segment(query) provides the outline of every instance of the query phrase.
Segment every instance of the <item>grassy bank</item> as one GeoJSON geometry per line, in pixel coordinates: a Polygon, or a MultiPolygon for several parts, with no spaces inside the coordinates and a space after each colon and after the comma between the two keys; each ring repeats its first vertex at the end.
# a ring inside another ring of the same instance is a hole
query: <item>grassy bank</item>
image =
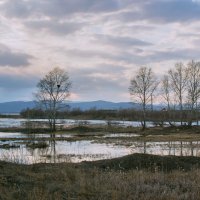
{"type": "MultiPolygon", "coordinates": [[[[195,133],[200,134],[200,126],[190,126],[192,127],[182,126],[162,127],[158,126],[146,128],[144,131],[141,127],[137,127],[129,126],[125,127],[118,125],[78,125],[76,126],[62,127],[58,127],[57,131],[55,132],[60,133],[64,132],[79,133],[96,132],[100,132],[121,133],[137,133],[143,135],[157,135],[164,134],[185,133],[190,134],[195,133]]],[[[13,132],[34,133],[46,133],[50,132],[50,129],[46,127],[42,129],[40,124],[38,127],[0,127],[0,132],[13,132]]]]}
{"type": "Polygon", "coordinates": [[[86,200],[84,199],[103,200],[120,200],[124,199],[131,200],[146,200],[151,199],[158,200],[173,200],[200,199],[200,193],[199,189],[200,185],[200,158],[187,157],[183,158],[179,157],[164,157],[139,154],[136,154],[116,159],[92,162],[86,162],[79,164],[46,164],[24,165],[20,165],[4,162],[0,162],[0,199],[41,200],[73,199],[86,200]]]}
{"type": "MultiPolygon", "coordinates": [[[[58,128],[56,132],[54,133],[60,133],[64,132],[69,133],[79,133],[98,132],[109,132],[113,133],[116,132],[125,133],[129,132],[133,133],[137,132],[141,132],[141,129],[137,127],[124,127],[116,126],[98,125],[80,125],[76,126],[72,126],[64,128],[58,128]]],[[[50,133],[50,129],[48,128],[39,128],[41,127],[35,128],[17,127],[1,128],[0,126],[0,132],[13,132],[32,133],[50,133]]]]}

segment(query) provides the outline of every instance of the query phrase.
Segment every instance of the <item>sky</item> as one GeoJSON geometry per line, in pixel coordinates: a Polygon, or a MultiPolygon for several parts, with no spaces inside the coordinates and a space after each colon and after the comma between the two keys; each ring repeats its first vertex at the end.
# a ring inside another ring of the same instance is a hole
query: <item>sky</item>
{"type": "Polygon", "coordinates": [[[36,90],[36,86],[40,79],[44,77],[49,71],[58,66],[68,71],[72,83],[71,94],[69,98],[70,101],[80,101],[105,100],[117,102],[124,101],[130,101],[130,95],[128,89],[130,84],[130,80],[134,75],[136,70],[142,66],[151,67],[155,73],[161,76],[174,66],[175,62],[182,62],[186,63],[193,59],[198,61],[200,56],[200,0],[0,0],[0,102],[21,100],[28,101],[34,99],[33,94],[36,90]]]}

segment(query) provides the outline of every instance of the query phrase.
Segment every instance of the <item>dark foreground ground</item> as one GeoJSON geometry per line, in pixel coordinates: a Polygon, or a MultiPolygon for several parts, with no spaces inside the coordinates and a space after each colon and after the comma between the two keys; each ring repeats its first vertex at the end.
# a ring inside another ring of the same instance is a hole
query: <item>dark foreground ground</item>
{"type": "Polygon", "coordinates": [[[45,164],[23,165],[15,164],[4,162],[0,162],[0,199],[5,200],[10,199],[23,200],[52,200],[66,199],[73,200],[110,200],[151,200],[184,200],[188,199],[192,200],[196,200],[200,199],[200,158],[194,157],[181,157],[165,156],[167,157],[139,154],[135,154],[116,159],[91,162],[85,162],[78,164],[68,164],[64,163],[58,164],[45,164]]]}

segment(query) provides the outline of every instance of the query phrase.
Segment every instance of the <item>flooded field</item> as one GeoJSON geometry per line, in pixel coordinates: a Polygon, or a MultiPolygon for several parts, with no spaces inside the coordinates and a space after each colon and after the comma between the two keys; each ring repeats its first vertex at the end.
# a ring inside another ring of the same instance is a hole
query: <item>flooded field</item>
{"type": "MultiPolygon", "coordinates": [[[[200,141],[191,141],[189,142],[175,141],[155,142],[135,141],[134,138],[139,136],[137,134],[129,133],[110,133],[102,135],[94,135],[93,139],[89,140],[83,137],[80,141],[54,140],[49,140],[50,136],[49,134],[34,134],[12,133],[0,133],[0,159],[3,160],[19,163],[23,163],[27,164],[44,162],[42,163],[67,162],[71,162],[92,161],[97,160],[114,158],[123,156],[134,153],[143,153],[161,155],[191,156],[200,156],[200,141]],[[105,141],[107,137],[111,139],[109,142],[105,143],[99,142],[102,137],[105,141]],[[127,139],[128,143],[124,142],[124,139],[127,139]],[[115,138],[115,139],[112,143],[112,138],[115,138]],[[45,140],[38,140],[42,138],[45,140]],[[121,144],[121,139],[123,141],[121,144]],[[42,143],[42,146],[39,144],[42,143]]],[[[74,134],[64,134],[60,135],[57,135],[56,138],[62,137],[63,138],[71,138],[78,137],[74,134]]]]}
{"type": "MultiPolygon", "coordinates": [[[[132,126],[137,127],[141,126],[141,123],[138,121],[117,121],[99,120],[82,120],[64,119],[58,119],[57,121],[57,125],[59,126],[63,125],[62,126],[66,127],[74,125],[107,125],[107,124],[123,126],[132,126]]],[[[48,123],[48,120],[46,119],[21,119],[7,118],[3,118],[1,119],[0,120],[0,128],[20,127],[25,127],[29,126],[29,122],[32,122],[36,124],[43,124],[48,123]]],[[[152,126],[154,125],[150,122],[149,121],[148,126],[152,126]]]]}
{"type": "Polygon", "coordinates": [[[70,141],[44,141],[48,145],[44,148],[33,148],[28,145],[22,140],[21,141],[19,136],[19,140],[11,141],[6,141],[0,142],[0,147],[2,147],[0,150],[0,159],[13,162],[29,164],[42,162],[46,163],[63,162],[72,162],[91,161],[96,160],[113,158],[122,156],[127,155],[131,153],[131,148],[127,148],[124,146],[116,146],[112,144],[104,144],[94,143],[91,141],[86,140],[69,142],[70,141]]]}
{"type": "MultiPolygon", "coordinates": [[[[58,126],[67,127],[77,125],[109,125],[126,127],[130,126],[135,127],[141,127],[141,122],[139,121],[133,121],[113,120],[84,120],[64,119],[58,119],[56,125],[58,126]]],[[[43,125],[48,124],[48,120],[46,119],[31,119],[13,118],[1,118],[0,121],[0,128],[8,128],[15,127],[19,128],[22,127],[26,127],[26,128],[31,125],[33,126],[36,125],[36,126],[39,125],[39,126],[43,125]]],[[[154,127],[155,125],[154,123],[149,121],[150,122],[146,122],[147,127],[154,127]]],[[[169,126],[168,122],[164,122],[164,126],[169,126]]],[[[174,122],[174,125],[180,125],[180,122],[174,122]]],[[[197,122],[193,122],[192,125],[197,125],[197,122]]],[[[200,122],[198,122],[199,123],[200,125],[200,122]]]]}

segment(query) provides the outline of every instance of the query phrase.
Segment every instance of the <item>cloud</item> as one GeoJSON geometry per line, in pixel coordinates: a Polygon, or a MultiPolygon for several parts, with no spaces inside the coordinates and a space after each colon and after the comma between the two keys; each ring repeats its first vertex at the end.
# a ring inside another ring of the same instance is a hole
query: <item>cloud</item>
{"type": "Polygon", "coordinates": [[[178,49],[174,50],[170,49],[164,50],[157,51],[159,50],[153,51],[153,50],[148,53],[147,55],[139,55],[126,53],[122,54],[121,59],[122,59],[128,63],[130,64],[133,63],[139,65],[148,65],[154,63],[166,62],[171,61],[177,62],[180,61],[186,61],[194,59],[197,60],[199,59],[200,51],[200,50],[193,48],[186,48],[184,49],[178,49]]]}
{"type": "Polygon", "coordinates": [[[81,96],[92,96],[97,99],[99,98],[102,99],[108,98],[108,96],[112,96],[114,92],[115,93],[120,93],[120,91],[126,92],[127,90],[126,82],[127,82],[126,78],[121,73],[121,76],[115,74],[115,75],[107,73],[108,74],[100,74],[93,73],[89,74],[75,74],[71,76],[74,80],[73,85],[73,91],[81,96]]]}
{"type": "Polygon", "coordinates": [[[111,59],[115,58],[115,54],[112,52],[105,51],[99,50],[88,50],[84,49],[86,50],[76,49],[72,49],[65,51],[65,52],[68,57],[80,58],[84,60],[84,59],[89,60],[97,58],[111,59]]]}
{"type": "Polygon", "coordinates": [[[122,12],[124,13],[119,14],[118,19],[125,21],[141,21],[143,20],[160,23],[170,23],[177,22],[182,23],[194,21],[198,21],[200,17],[200,4],[197,2],[189,0],[153,0],[139,6],[140,9],[136,10],[129,10],[122,12]]]}
{"type": "Polygon", "coordinates": [[[110,19],[108,16],[107,20],[116,20],[117,18],[126,22],[129,21],[133,22],[136,21],[141,21],[143,20],[155,22],[165,23],[176,22],[183,22],[198,21],[200,16],[200,5],[199,1],[185,0],[149,0],[143,1],[133,0],[135,1],[127,0],[72,0],[59,0],[59,2],[56,0],[15,0],[6,0],[0,7],[2,11],[8,17],[21,18],[29,18],[33,17],[37,19],[43,17],[56,18],[58,19],[72,15],[83,14],[91,14],[110,13],[110,19]]]}
{"type": "Polygon", "coordinates": [[[110,45],[121,49],[124,48],[130,48],[136,46],[146,46],[153,45],[150,43],[136,38],[128,37],[117,36],[105,35],[97,35],[96,37],[96,41],[99,41],[97,42],[102,43],[106,45],[110,45]]]}
{"type": "Polygon", "coordinates": [[[7,88],[8,91],[13,90],[11,91],[18,89],[24,89],[29,88],[36,87],[37,81],[38,83],[38,78],[36,76],[30,75],[22,75],[24,74],[18,75],[13,72],[13,74],[6,74],[1,73],[0,76],[0,87],[7,88]]]}
{"type": "Polygon", "coordinates": [[[33,58],[32,56],[24,53],[16,52],[13,51],[6,46],[1,44],[0,45],[0,66],[5,67],[5,66],[16,67],[29,66],[30,64],[30,59],[33,58]]]}
{"type": "Polygon", "coordinates": [[[120,23],[117,24],[119,25],[115,28],[114,29],[113,31],[119,35],[128,35],[126,34],[131,33],[131,35],[133,35],[143,33],[148,33],[154,31],[156,28],[156,26],[150,25],[139,25],[129,24],[125,25],[120,23]]]}
{"type": "Polygon", "coordinates": [[[32,3],[29,6],[29,2],[24,0],[19,1],[17,0],[11,1],[13,0],[9,0],[5,1],[3,4],[2,3],[0,7],[3,12],[4,12],[6,16],[11,17],[22,18],[26,18],[32,14],[33,10],[34,7],[32,3]]]}
{"type": "Polygon", "coordinates": [[[153,52],[153,54],[148,57],[148,60],[152,62],[157,62],[173,60],[177,62],[177,61],[186,60],[199,59],[200,51],[200,50],[193,48],[187,48],[183,49],[174,50],[162,51],[157,51],[153,52]]]}
{"type": "MultiPolygon", "coordinates": [[[[0,30],[1,40],[6,46],[0,46],[0,86],[8,90],[15,90],[34,88],[38,79],[35,75],[42,76],[46,74],[52,65],[66,66],[70,67],[69,74],[73,84],[72,91],[75,96],[80,99],[101,98],[114,100],[127,92],[128,95],[129,78],[131,70],[137,67],[145,65],[153,67],[160,73],[165,70],[163,66],[167,66],[179,61],[187,61],[193,59],[198,60],[200,54],[199,41],[199,35],[200,3],[196,1],[188,0],[75,0],[2,0],[0,4],[0,13],[1,25],[0,30]],[[23,76],[25,70],[27,75],[23,76]],[[6,75],[3,71],[8,71],[6,75]]],[[[32,97],[31,90],[29,95],[32,97]]]]}
{"type": "Polygon", "coordinates": [[[81,13],[90,13],[109,12],[118,9],[118,1],[114,0],[100,0],[102,1],[96,0],[72,0],[74,1],[68,0],[60,0],[58,4],[57,0],[51,0],[49,1],[42,1],[40,5],[40,8],[41,12],[48,16],[53,16],[57,17],[66,16],[70,14],[81,13]]]}
{"type": "Polygon", "coordinates": [[[158,0],[160,1],[155,1],[151,4],[146,5],[144,8],[144,10],[148,12],[146,12],[146,17],[156,21],[167,22],[184,22],[196,20],[199,20],[200,14],[200,5],[195,2],[193,2],[190,0],[172,0],[164,1],[158,0]]]}
{"type": "Polygon", "coordinates": [[[73,81],[73,91],[81,96],[85,96],[86,98],[86,95],[91,96],[93,95],[97,98],[104,99],[105,96],[111,99],[111,95],[112,96],[114,92],[116,94],[120,92],[118,91],[122,91],[126,92],[127,90],[127,84],[126,86],[127,81],[126,77],[125,72],[127,69],[126,67],[122,65],[101,63],[92,68],[84,67],[73,69],[69,74],[73,81]]]}
{"type": "Polygon", "coordinates": [[[25,26],[33,30],[38,31],[40,30],[43,31],[50,33],[61,35],[67,35],[76,32],[76,31],[81,29],[84,25],[83,23],[64,22],[61,22],[54,20],[33,20],[25,22],[25,26]]]}
{"type": "Polygon", "coordinates": [[[20,1],[16,0],[7,0],[1,7],[7,16],[11,17],[20,18],[32,16],[42,16],[59,17],[67,16],[72,14],[81,13],[89,13],[110,12],[119,9],[119,5],[118,1],[114,0],[100,0],[102,1],[96,0],[59,0],[59,2],[56,0],[23,0],[20,1]]]}
{"type": "MultiPolygon", "coordinates": [[[[124,51],[123,51],[116,53],[106,53],[94,52],[86,51],[74,50],[71,56],[77,56],[81,58],[87,56],[85,55],[90,55],[90,59],[92,59],[92,57],[96,57],[111,61],[116,63],[118,62],[122,62],[127,64],[146,65],[151,64],[149,63],[154,63],[166,61],[177,61],[184,60],[199,59],[200,51],[200,50],[193,48],[186,48],[184,49],[180,49],[172,50],[172,49],[156,51],[149,51],[147,55],[141,55],[124,51]]],[[[101,69],[104,74],[104,69],[107,67],[101,69]]],[[[96,71],[93,67],[94,72],[96,72],[96,71]]],[[[110,68],[106,69],[109,70],[109,69],[110,68]]],[[[114,70],[114,68],[111,69],[114,70]]]]}
{"type": "Polygon", "coordinates": [[[103,63],[95,65],[92,69],[88,67],[85,67],[75,68],[69,73],[73,76],[77,76],[77,74],[81,76],[83,75],[88,77],[92,77],[92,76],[96,77],[96,74],[102,74],[100,75],[105,76],[109,75],[110,77],[115,76],[117,76],[122,75],[125,70],[127,70],[127,67],[123,66],[124,65],[112,64],[103,63]]]}
{"type": "Polygon", "coordinates": [[[0,82],[1,102],[11,101],[22,100],[24,101],[29,100],[33,100],[33,92],[37,91],[36,90],[36,85],[39,79],[32,74],[27,74],[23,76],[23,72],[22,71],[22,75],[18,75],[13,72],[13,73],[6,74],[4,73],[0,73],[0,82]]]}

